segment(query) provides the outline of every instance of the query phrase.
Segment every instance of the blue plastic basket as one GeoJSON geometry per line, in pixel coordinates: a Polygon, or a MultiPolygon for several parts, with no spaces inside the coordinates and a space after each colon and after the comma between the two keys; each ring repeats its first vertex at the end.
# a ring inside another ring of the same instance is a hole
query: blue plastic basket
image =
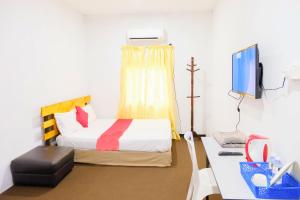
{"type": "Polygon", "coordinates": [[[268,186],[269,186],[271,178],[272,178],[272,172],[269,168],[268,163],[262,162],[240,162],[240,170],[241,174],[249,187],[255,196],[256,198],[267,199],[282,199],[299,200],[300,198],[300,183],[293,177],[290,174],[286,173],[283,175],[282,180],[280,184],[276,184],[270,187],[263,187],[258,186],[254,185],[252,181],[251,180],[253,175],[256,174],[262,174],[266,175],[268,183],[268,186]]]}

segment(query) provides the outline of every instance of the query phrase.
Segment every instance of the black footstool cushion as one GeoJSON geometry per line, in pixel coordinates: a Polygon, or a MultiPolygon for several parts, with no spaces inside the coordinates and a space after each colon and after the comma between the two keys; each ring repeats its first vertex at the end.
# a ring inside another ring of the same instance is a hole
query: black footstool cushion
{"type": "Polygon", "coordinates": [[[14,184],[27,185],[51,186],[53,187],[57,185],[72,169],[74,165],[74,152],[73,148],[68,147],[50,146],[39,146],[35,148],[17,158],[11,162],[11,168],[14,184]]]}

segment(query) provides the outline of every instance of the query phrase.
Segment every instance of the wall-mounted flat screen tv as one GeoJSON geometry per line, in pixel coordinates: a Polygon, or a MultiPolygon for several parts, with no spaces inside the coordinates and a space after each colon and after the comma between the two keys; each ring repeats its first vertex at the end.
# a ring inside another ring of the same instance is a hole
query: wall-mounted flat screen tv
{"type": "Polygon", "coordinates": [[[262,92],[262,67],[259,61],[259,56],[258,45],[256,44],[244,49],[237,52],[232,55],[232,91],[242,95],[249,95],[257,99],[261,98],[262,92]]]}

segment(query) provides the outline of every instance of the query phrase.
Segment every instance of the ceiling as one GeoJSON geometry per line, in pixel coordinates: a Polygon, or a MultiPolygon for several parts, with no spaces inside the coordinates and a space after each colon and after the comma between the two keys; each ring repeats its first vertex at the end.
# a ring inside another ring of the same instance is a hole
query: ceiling
{"type": "Polygon", "coordinates": [[[127,13],[125,14],[143,13],[174,12],[182,12],[209,11],[213,10],[217,0],[64,0],[69,4],[75,9],[86,15],[111,14],[122,14],[127,13]]]}

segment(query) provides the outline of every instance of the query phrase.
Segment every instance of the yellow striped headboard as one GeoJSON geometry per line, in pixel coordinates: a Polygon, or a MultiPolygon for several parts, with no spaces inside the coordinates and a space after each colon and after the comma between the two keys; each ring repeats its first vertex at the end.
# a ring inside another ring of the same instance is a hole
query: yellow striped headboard
{"type": "Polygon", "coordinates": [[[44,131],[44,140],[47,145],[51,139],[56,137],[59,133],[54,116],[54,113],[59,113],[68,112],[77,106],[81,106],[81,107],[89,103],[90,103],[91,97],[89,96],[86,96],[78,98],[62,102],[51,105],[45,106],[41,108],[41,115],[43,119],[42,128],[44,131]]]}

